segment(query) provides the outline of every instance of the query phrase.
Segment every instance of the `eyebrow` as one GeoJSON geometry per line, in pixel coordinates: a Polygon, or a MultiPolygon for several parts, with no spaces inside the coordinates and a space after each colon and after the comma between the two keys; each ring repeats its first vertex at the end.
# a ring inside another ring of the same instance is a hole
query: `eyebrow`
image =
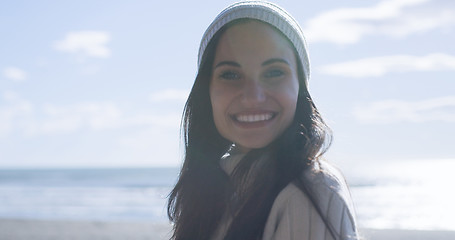
{"type": "MultiPolygon", "coordinates": [[[[265,61],[260,65],[264,66],[269,65],[277,62],[286,63],[284,64],[290,65],[289,62],[281,58],[272,58],[265,61]]],[[[234,61],[221,61],[214,67],[216,68],[225,65],[237,67],[241,67],[242,66],[238,63],[234,61]]]]}
{"type": "Polygon", "coordinates": [[[289,62],[284,59],[280,58],[272,58],[268,60],[267,60],[262,63],[262,66],[264,66],[272,64],[276,62],[286,63],[284,64],[290,65],[289,62]]]}
{"type": "Polygon", "coordinates": [[[233,61],[222,61],[218,63],[215,67],[215,68],[225,65],[237,67],[241,67],[242,66],[238,63],[233,61]]]}

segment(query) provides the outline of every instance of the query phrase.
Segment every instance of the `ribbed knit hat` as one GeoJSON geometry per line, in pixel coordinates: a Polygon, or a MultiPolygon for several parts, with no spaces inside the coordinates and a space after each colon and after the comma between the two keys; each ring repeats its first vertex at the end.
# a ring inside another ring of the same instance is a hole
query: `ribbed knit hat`
{"type": "Polygon", "coordinates": [[[202,38],[200,45],[198,57],[198,65],[200,68],[201,61],[207,46],[215,34],[225,25],[234,20],[248,18],[262,21],[272,25],[284,34],[294,46],[301,61],[306,83],[307,85],[310,77],[309,57],[307,50],[307,44],[301,28],[297,22],[290,14],[280,7],[272,3],[263,1],[241,1],[233,4],[224,9],[215,19],[206,30],[202,38]]]}

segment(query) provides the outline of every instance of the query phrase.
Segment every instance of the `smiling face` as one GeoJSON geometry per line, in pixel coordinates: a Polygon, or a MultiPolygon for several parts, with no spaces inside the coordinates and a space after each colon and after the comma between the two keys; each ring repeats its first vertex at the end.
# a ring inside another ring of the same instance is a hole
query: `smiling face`
{"type": "Polygon", "coordinates": [[[222,35],[216,48],[215,57],[212,68],[212,76],[210,82],[210,98],[212,106],[214,122],[219,133],[225,138],[233,142],[244,152],[257,148],[265,147],[281,135],[294,119],[299,89],[299,85],[296,60],[294,52],[287,40],[269,25],[256,21],[251,21],[235,25],[227,29],[222,35]]]}

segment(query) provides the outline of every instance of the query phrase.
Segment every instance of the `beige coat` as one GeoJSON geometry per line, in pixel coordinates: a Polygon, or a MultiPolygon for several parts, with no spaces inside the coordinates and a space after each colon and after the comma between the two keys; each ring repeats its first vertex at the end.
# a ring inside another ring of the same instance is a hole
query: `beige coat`
{"type": "MultiPolygon", "coordinates": [[[[323,216],[332,224],[334,230],[338,236],[334,239],[319,214],[310,200],[294,183],[291,183],[282,190],[277,197],[274,202],[266,223],[263,236],[263,240],[321,240],[358,239],[358,235],[355,221],[354,210],[349,190],[342,174],[334,167],[327,163],[321,163],[319,171],[313,172],[308,171],[302,174],[303,181],[312,181],[310,192],[311,191],[321,208],[323,216]]],[[[214,240],[222,240],[232,220],[226,213],[226,215],[212,238],[214,240]]],[[[242,156],[222,158],[221,165],[229,175],[242,156]]]]}

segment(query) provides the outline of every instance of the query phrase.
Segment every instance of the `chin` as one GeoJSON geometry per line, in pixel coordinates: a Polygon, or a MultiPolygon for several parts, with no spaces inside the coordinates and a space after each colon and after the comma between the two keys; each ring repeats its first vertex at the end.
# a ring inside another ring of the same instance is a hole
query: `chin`
{"type": "Polygon", "coordinates": [[[244,152],[251,150],[258,149],[260,149],[268,146],[271,142],[261,142],[255,143],[249,142],[246,144],[242,144],[238,142],[236,144],[239,148],[243,149],[244,152]]]}

